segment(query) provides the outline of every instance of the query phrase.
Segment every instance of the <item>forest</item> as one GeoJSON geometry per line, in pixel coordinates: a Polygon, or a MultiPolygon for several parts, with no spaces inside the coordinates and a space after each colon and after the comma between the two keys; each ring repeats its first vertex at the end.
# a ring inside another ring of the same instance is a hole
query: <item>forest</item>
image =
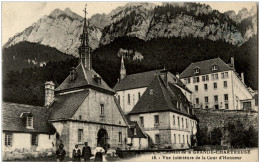
{"type": "MultiPolygon", "coordinates": [[[[130,54],[126,56],[125,63],[127,74],[131,74],[141,72],[157,69],[166,68],[175,75],[177,72],[181,73],[190,63],[203,60],[219,57],[225,62],[229,63],[232,56],[235,58],[235,67],[238,74],[245,72],[245,83],[253,89],[258,89],[258,49],[257,38],[254,37],[240,47],[229,44],[223,41],[213,41],[196,38],[159,38],[148,41],[144,41],[137,38],[127,37],[119,37],[109,44],[102,46],[93,51],[93,67],[108,84],[112,89],[119,77],[120,65],[121,58],[117,54],[120,48],[130,50],[137,51],[142,54],[144,58],[141,60],[133,60],[133,55],[130,54]]],[[[39,56],[39,52],[33,52],[27,57],[28,51],[35,51],[35,47],[40,48],[38,44],[28,43],[25,51],[22,46],[16,46],[10,47],[14,52],[5,52],[11,49],[3,49],[3,60],[7,57],[11,58],[15,55],[23,58],[18,62],[10,60],[9,58],[8,63],[3,62],[3,71],[7,71],[3,75],[3,99],[4,101],[28,104],[43,106],[44,102],[44,83],[51,80],[54,82],[56,87],[69,75],[69,69],[78,65],[78,59],[61,53],[55,49],[48,48],[48,52],[40,52],[43,54],[39,56]],[[43,57],[48,57],[50,60],[43,66],[25,66],[21,67],[21,63],[29,58],[34,58],[38,60],[43,57]],[[8,68],[10,65],[19,67],[8,68]],[[41,56],[47,53],[47,56],[41,56]]]]}

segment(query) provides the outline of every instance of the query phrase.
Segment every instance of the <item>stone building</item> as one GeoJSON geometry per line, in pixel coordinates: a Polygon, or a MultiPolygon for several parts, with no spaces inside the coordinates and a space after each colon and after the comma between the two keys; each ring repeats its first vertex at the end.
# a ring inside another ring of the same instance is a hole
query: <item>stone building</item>
{"type": "Polygon", "coordinates": [[[46,82],[46,94],[54,97],[46,97],[46,105],[50,111],[49,121],[53,124],[57,131],[57,139],[58,143],[63,143],[66,151],[68,151],[70,158],[72,155],[72,151],[76,143],[81,149],[84,145],[84,142],[88,142],[89,146],[93,149],[99,144],[105,148],[119,148],[123,149],[126,147],[127,133],[127,121],[114,95],[115,93],[94,70],[92,67],[92,48],[89,46],[87,29],[86,18],[84,18],[84,24],[83,33],[81,36],[81,46],[79,47],[80,63],[76,68],[71,68],[70,74],[54,91],[54,87],[51,82],[46,82]]]}
{"type": "Polygon", "coordinates": [[[192,145],[192,140],[197,131],[197,119],[194,113],[193,108],[191,104],[178,86],[168,81],[166,74],[162,75],[157,73],[153,78],[151,82],[148,86],[140,99],[134,107],[128,114],[130,121],[136,121],[144,131],[150,138],[149,143],[156,147],[163,148],[172,148],[177,149],[184,148],[188,148],[192,145]]]}
{"type": "Polygon", "coordinates": [[[195,108],[212,109],[237,110],[254,110],[255,102],[253,96],[253,92],[250,87],[247,87],[244,82],[244,72],[240,76],[236,73],[234,63],[234,59],[232,56],[231,60],[231,64],[227,64],[219,58],[212,59],[193,63],[188,66],[180,75],[180,78],[183,82],[193,93],[194,97],[192,101],[195,108]]]}
{"type": "Polygon", "coordinates": [[[3,102],[2,107],[2,156],[3,160],[10,160],[26,158],[31,156],[36,157],[44,156],[48,155],[50,156],[56,149],[55,145],[56,143],[55,128],[47,121],[49,113],[47,109],[42,107],[37,106],[20,104],[5,102],[3,102]]]}

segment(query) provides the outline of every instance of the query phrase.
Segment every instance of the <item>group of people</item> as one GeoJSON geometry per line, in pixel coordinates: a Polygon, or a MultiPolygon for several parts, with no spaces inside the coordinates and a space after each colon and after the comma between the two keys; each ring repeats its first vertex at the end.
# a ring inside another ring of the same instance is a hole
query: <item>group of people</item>
{"type": "MultiPolygon", "coordinates": [[[[82,154],[81,151],[78,147],[78,145],[75,145],[75,148],[73,150],[73,161],[81,161],[81,157],[85,158],[84,159],[84,161],[90,161],[90,159],[92,155],[91,149],[88,145],[88,142],[85,142],[85,145],[82,150],[82,154]]],[[[103,155],[105,152],[105,151],[98,143],[98,145],[94,151],[95,159],[94,161],[97,162],[102,162],[103,160],[103,155]]],[[[66,155],[66,151],[64,149],[64,145],[62,144],[60,144],[58,150],[56,151],[57,161],[63,161],[66,155]]]]}

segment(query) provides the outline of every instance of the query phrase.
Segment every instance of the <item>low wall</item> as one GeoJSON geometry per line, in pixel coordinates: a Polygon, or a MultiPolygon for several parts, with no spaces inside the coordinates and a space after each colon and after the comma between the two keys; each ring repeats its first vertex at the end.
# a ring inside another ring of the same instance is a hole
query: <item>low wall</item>
{"type": "Polygon", "coordinates": [[[233,110],[235,111],[228,110],[230,111],[224,110],[211,110],[199,109],[195,109],[195,113],[199,120],[199,126],[200,128],[204,128],[207,127],[210,132],[214,127],[222,127],[229,122],[231,122],[239,120],[243,123],[245,128],[247,129],[250,125],[254,126],[255,129],[258,130],[258,112],[252,111],[251,112],[240,110],[233,110]]]}

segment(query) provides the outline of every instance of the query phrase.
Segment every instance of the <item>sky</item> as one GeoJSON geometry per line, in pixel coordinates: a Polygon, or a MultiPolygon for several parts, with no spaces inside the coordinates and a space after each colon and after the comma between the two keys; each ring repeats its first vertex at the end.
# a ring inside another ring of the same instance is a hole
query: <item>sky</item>
{"type": "MultiPolygon", "coordinates": [[[[120,6],[124,5],[129,2],[123,2],[2,2],[2,45],[7,42],[9,38],[15,35],[16,33],[21,32],[32,24],[38,21],[41,17],[45,15],[49,15],[54,9],[58,8],[62,10],[66,8],[70,8],[74,12],[82,16],[84,15],[83,10],[86,3],[87,5],[87,9],[88,13],[87,18],[91,17],[94,14],[99,13],[103,13],[107,14],[114,9],[120,6]]],[[[208,2],[204,1],[200,3],[208,4],[214,9],[218,9],[221,13],[229,10],[234,10],[236,13],[244,7],[250,10],[252,6],[256,6],[258,4],[255,2],[208,2]]],[[[162,4],[160,2],[151,2],[158,5],[162,4]]]]}

